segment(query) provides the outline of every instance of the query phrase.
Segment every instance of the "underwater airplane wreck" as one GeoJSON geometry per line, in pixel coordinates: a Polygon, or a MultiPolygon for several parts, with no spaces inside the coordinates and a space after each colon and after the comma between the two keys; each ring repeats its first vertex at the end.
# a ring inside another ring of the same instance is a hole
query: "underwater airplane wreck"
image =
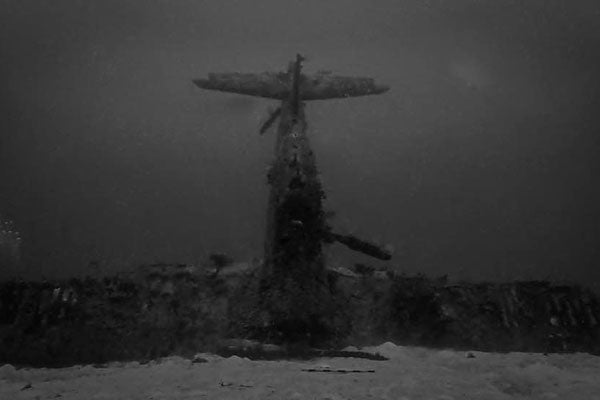
{"type": "MultiPolygon", "coordinates": [[[[25,281],[17,278],[0,282],[0,364],[58,367],[121,360],[149,360],[176,354],[195,354],[199,351],[216,351],[260,358],[297,356],[360,356],[335,350],[350,344],[362,346],[391,341],[400,344],[487,351],[584,352],[600,355],[600,296],[581,286],[543,281],[452,283],[445,278],[429,278],[423,275],[411,276],[392,270],[381,276],[366,268],[351,275],[325,269],[323,246],[336,241],[356,250],[387,261],[392,255],[372,243],[334,232],[323,209],[324,192],[317,176],[316,160],[309,143],[304,107],[306,101],[379,94],[389,89],[367,78],[339,77],[329,74],[303,75],[302,57],[297,56],[286,72],[255,74],[225,73],[194,81],[201,88],[257,96],[280,101],[282,106],[273,112],[260,130],[263,134],[279,119],[274,160],[268,175],[270,189],[263,269],[218,275],[200,265],[165,263],[141,266],[133,271],[110,276],[82,277],[50,281],[25,281]],[[312,348],[297,346],[307,343],[312,348]],[[324,348],[335,349],[325,354],[324,348]]],[[[18,236],[10,226],[6,231],[5,254],[18,256],[18,236]]]]}
{"type": "Polygon", "coordinates": [[[390,260],[391,254],[378,246],[350,235],[335,233],[329,225],[322,204],[325,195],[317,173],[316,160],[308,138],[306,117],[304,107],[306,101],[344,98],[380,94],[388,91],[389,87],[376,83],[372,78],[358,77],[343,77],[325,73],[310,75],[302,73],[303,56],[299,55],[290,63],[286,72],[246,73],[210,73],[207,79],[197,79],[193,81],[199,88],[279,100],[281,104],[269,117],[259,130],[262,135],[279,119],[275,149],[275,158],[267,177],[271,187],[268,203],[263,272],[267,275],[285,274],[291,270],[318,273],[324,269],[322,249],[323,244],[338,242],[354,250],[382,260],[390,260]]]}

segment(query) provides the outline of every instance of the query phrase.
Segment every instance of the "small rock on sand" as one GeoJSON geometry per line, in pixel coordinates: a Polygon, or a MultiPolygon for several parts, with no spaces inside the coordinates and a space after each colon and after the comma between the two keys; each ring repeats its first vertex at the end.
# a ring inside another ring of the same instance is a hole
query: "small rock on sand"
{"type": "Polygon", "coordinates": [[[14,378],[18,377],[18,373],[14,366],[10,364],[5,364],[1,366],[0,367],[0,380],[4,379],[9,380],[16,379],[14,378]]]}

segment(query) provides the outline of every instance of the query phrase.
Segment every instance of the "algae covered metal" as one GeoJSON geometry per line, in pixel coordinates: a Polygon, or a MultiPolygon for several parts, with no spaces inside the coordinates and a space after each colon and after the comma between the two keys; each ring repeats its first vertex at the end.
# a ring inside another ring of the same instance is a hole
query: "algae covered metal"
{"type": "Polygon", "coordinates": [[[308,138],[304,102],[311,100],[320,100],[382,94],[390,88],[365,77],[343,77],[325,73],[309,75],[302,73],[302,63],[304,58],[299,54],[290,64],[286,72],[268,73],[210,73],[208,78],[194,80],[195,84],[204,89],[229,92],[278,100],[282,103],[269,117],[259,131],[263,134],[279,118],[275,149],[275,158],[268,174],[268,182],[271,186],[267,214],[267,225],[265,241],[264,270],[267,274],[276,274],[282,270],[301,270],[306,273],[312,271],[318,274],[323,269],[322,244],[337,241],[353,249],[381,259],[388,259],[392,256],[386,251],[373,244],[348,235],[333,233],[327,223],[322,204],[324,193],[318,177],[315,157],[308,138]]]}

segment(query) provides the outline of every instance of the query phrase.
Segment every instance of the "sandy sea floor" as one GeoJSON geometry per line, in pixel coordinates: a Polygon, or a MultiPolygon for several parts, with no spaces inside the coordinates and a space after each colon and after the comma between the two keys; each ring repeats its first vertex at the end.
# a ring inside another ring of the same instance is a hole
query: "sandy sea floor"
{"type": "Polygon", "coordinates": [[[584,354],[553,354],[549,355],[522,353],[497,354],[477,352],[465,352],[396,346],[390,342],[379,346],[361,349],[390,357],[389,361],[377,361],[349,358],[326,358],[308,361],[252,361],[235,356],[226,358],[210,355],[200,355],[205,362],[193,363],[189,360],[177,357],[166,358],[141,365],[136,362],[110,364],[104,367],[81,366],[59,369],[16,369],[9,365],[0,366],[0,399],[211,399],[399,399],[565,399],[600,400],[600,357],[584,354]]]}

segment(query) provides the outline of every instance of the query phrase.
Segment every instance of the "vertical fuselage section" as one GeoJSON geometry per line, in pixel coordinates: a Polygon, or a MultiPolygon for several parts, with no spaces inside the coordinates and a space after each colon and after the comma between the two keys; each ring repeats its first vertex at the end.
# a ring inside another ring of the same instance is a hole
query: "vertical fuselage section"
{"type": "Polygon", "coordinates": [[[267,223],[263,269],[258,292],[260,297],[256,319],[262,321],[256,332],[264,331],[267,338],[274,331],[291,340],[306,340],[331,333],[330,318],[335,307],[326,278],[322,245],[337,241],[353,249],[384,259],[389,256],[375,247],[354,237],[331,233],[325,218],[322,203],[324,195],[318,176],[315,157],[306,134],[308,129],[304,112],[304,101],[337,99],[378,94],[387,91],[389,87],[376,84],[372,78],[338,76],[320,73],[308,75],[301,73],[302,57],[298,55],[286,72],[252,74],[244,73],[210,73],[207,79],[196,79],[193,83],[204,89],[243,94],[281,101],[281,107],[274,111],[259,130],[262,135],[279,118],[274,159],[268,174],[270,190],[267,212],[267,223]]]}
{"type": "Polygon", "coordinates": [[[291,79],[290,97],[282,101],[281,108],[280,122],[277,132],[275,159],[268,175],[270,190],[265,247],[265,267],[267,274],[286,275],[294,272],[311,276],[323,271],[322,241],[325,225],[322,201],[324,194],[318,177],[315,156],[311,148],[307,134],[307,125],[304,113],[304,105],[298,92],[300,75],[299,67],[300,59],[290,68],[288,75],[291,79]]]}
{"type": "Polygon", "coordinates": [[[381,259],[389,259],[390,255],[376,246],[351,236],[331,233],[326,223],[322,207],[323,191],[318,179],[315,158],[307,136],[307,127],[304,111],[304,101],[338,99],[384,93],[389,87],[375,83],[373,79],[365,77],[348,77],[333,75],[327,73],[303,74],[301,70],[303,58],[298,54],[286,72],[244,73],[210,73],[207,79],[195,79],[194,83],[200,88],[280,100],[282,106],[272,113],[260,130],[261,135],[280,117],[276,140],[275,157],[268,176],[270,188],[265,246],[264,269],[267,276],[284,273],[285,277],[293,277],[294,271],[303,276],[311,276],[307,272],[313,271],[321,273],[323,269],[322,250],[323,243],[339,242],[351,248],[381,259]]]}

